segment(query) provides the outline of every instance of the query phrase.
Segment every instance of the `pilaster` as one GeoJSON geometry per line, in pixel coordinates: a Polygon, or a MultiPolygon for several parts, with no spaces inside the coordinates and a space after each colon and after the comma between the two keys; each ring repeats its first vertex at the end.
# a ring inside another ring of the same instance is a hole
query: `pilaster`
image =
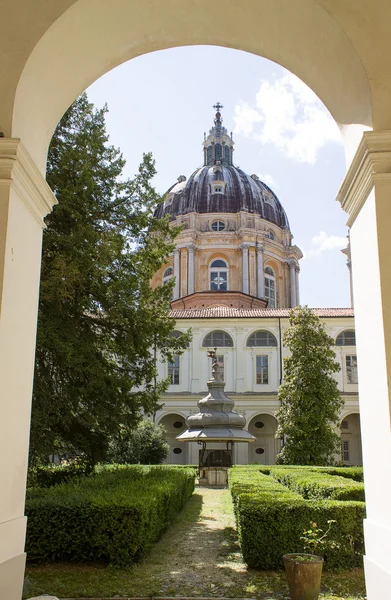
{"type": "Polygon", "coordinates": [[[391,461],[390,402],[389,382],[391,377],[391,206],[391,131],[364,132],[358,149],[339,191],[337,198],[349,215],[350,239],[352,258],[352,270],[360,395],[360,407],[367,514],[365,522],[365,566],[368,600],[387,600],[391,586],[391,514],[389,510],[389,499],[391,495],[391,461]]]}
{"type": "Polygon", "coordinates": [[[25,559],[24,550],[26,521],[24,515],[24,505],[27,467],[34,360],[42,236],[45,215],[51,210],[56,201],[49,187],[20,141],[16,139],[0,138],[0,378],[1,384],[0,407],[0,520],[0,597],[9,600],[20,600],[22,592],[25,559]]]}
{"type": "Polygon", "coordinates": [[[264,260],[264,248],[262,244],[257,244],[256,248],[257,264],[257,294],[259,298],[264,298],[264,264],[263,266],[264,260]]]}
{"type": "Polygon", "coordinates": [[[242,292],[248,295],[249,291],[249,262],[248,258],[249,248],[250,244],[245,242],[240,245],[242,252],[242,292]]]}

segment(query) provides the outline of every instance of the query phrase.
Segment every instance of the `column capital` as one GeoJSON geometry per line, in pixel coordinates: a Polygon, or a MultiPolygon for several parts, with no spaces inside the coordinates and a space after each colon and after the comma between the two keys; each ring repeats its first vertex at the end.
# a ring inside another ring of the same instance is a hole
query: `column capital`
{"type": "Polygon", "coordinates": [[[377,180],[382,180],[386,179],[391,181],[391,130],[386,130],[382,131],[372,131],[364,132],[361,140],[351,164],[348,169],[337,195],[336,199],[341,203],[341,207],[348,213],[349,217],[347,223],[350,227],[354,222],[377,180]]]}
{"type": "Polygon", "coordinates": [[[293,259],[287,259],[286,262],[291,269],[294,268],[295,270],[298,266],[297,262],[293,259]]]}
{"type": "Polygon", "coordinates": [[[178,255],[180,254],[180,250],[179,248],[175,248],[173,252],[174,255],[178,255]]]}
{"type": "Polygon", "coordinates": [[[248,250],[251,245],[249,242],[242,242],[239,247],[244,251],[248,251],[248,250]]]}
{"type": "Polygon", "coordinates": [[[264,247],[263,243],[257,242],[256,247],[256,251],[259,252],[264,252],[264,247]]]}
{"type": "Polygon", "coordinates": [[[50,212],[57,201],[52,191],[36,165],[18,138],[0,138],[0,186],[12,186],[22,201],[44,229],[45,225],[43,219],[50,212]]]}
{"type": "Polygon", "coordinates": [[[196,246],[192,243],[191,243],[186,246],[186,247],[189,253],[193,253],[196,249],[196,246]]]}

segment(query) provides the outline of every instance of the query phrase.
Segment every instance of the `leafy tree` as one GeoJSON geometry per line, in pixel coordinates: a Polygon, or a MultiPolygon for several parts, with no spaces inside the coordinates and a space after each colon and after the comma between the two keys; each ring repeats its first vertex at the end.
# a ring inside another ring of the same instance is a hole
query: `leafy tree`
{"type": "Polygon", "coordinates": [[[168,381],[156,382],[156,361],[150,348],[156,348],[163,360],[171,360],[174,353],[181,353],[186,345],[188,335],[173,339],[169,335],[175,324],[168,316],[173,282],[151,290],[150,279],[174,249],[173,241],[179,228],[171,228],[167,220],[156,220],[153,215],[159,199],[149,180],[156,174],[151,154],[145,154],[137,174],[132,180],[121,180],[125,162],[119,150],[109,144],[104,122],[107,108],[95,109],[84,93],[64,115],[53,137],[48,154],[47,180],[59,202],[46,220],[47,228],[44,233],[31,437],[32,456],[47,455],[55,451],[84,456],[93,463],[103,459],[111,436],[121,426],[134,427],[144,413],[149,414],[156,410],[161,393],[167,388],[168,381]]]}
{"type": "Polygon", "coordinates": [[[333,374],[338,372],[340,368],[333,351],[334,341],[327,333],[319,318],[307,307],[298,307],[290,312],[290,326],[283,335],[283,341],[292,354],[284,359],[284,379],[278,390],[278,395],[281,405],[275,415],[278,421],[276,437],[285,438],[285,444],[277,458],[278,463],[305,465],[322,465],[332,463],[335,453],[339,452],[340,439],[336,431],[340,410],[343,405],[333,374]]]}
{"type": "Polygon", "coordinates": [[[122,464],[126,463],[131,464],[159,464],[163,462],[167,456],[169,451],[169,446],[166,441],[166,431],[163,426],[154,424],[150,421],[142,421],[135,429],[121,428],[116,438],[111,441],[109,448],[108,459],[110,462],[122,464]]]}

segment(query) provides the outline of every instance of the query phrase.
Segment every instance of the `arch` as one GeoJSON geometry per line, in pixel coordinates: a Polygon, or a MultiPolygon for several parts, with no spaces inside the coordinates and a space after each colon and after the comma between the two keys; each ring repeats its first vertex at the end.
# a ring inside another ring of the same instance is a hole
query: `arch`
{"type": "Polygon", "coordinates": [[[222,330],[213,330],[205,336],[201,347],[233,347],[233,341],[231,336],[227,333],[222,330]]]}
{"type": "Polygon", "coordinates": [[[356,346],[355,331],[354,329],[346,329],[339,333],[336,338],[336,346],[356,346]]]}
{"type": "MultiPolygon", "coordinates": [[[[35,27],[33,19],[29,21],[29,35],[21,28],[22,39],[28,40],[11,79],[3,81],[4,97],[7,113],[0,116],[6,135],[21,137],[34,160],[44,173],[47,148],[54,128],[67,108],[80,93],[107,71],[136,56],[161,49],[187,45],[219,45],[242,50],[271,59],[292,71],[312,88],[327,107],[338,123],[372,125],[370,87],[364,65],[342,23],[317,3],[311,0],[298,0],[299,5],[288,0],[265,0],[261,3],[251,2],[244,4],[238,0],[227,0],[223,13],[218,5],[202,0],[185,7],[180,0],[173,0],[164,5],[158,0],[146,3],[140,0],[130,3],[126,0],[116,0],[115,5],[88,0],[75,0],[62,15],[55,11],[35,27]],[[53,56],[55,56],[56,86],[53,85],[53,56]],[[262,37],[258,34],[262,25],[262,37]]],[[[7,36],[4,55],[5,62],[15,44],[7,44],[7,36]]]]}
{"type": "Polygon", "coordinates": [[[172,413],[167,413],[161,416],[158,421],[158,424],[164,427],[167,435],[166,440],[169,446],[169,453],[165,462],[169,464],[187,464],[188,458],[188,445],[177,441],[175,438],[187,429],[185,417],[179,412],[174,412],[172,413]],[[180,452],[177,451],[179,448],[180,452]]]}
{"type": "Polygon", "coordinates": [[[246,344],[247,347],[277,347],[278,343],[276,338],[273,333],[266,330],[258,330],[249,335],[246,344]]]}
{"type": "Polygon", "coordinates": [[[341,447],[341,459],[344,465],[362,465],[362,453],[361,434],[360,413],[352,411],[343,416],[340,425],[341,447]]]}
{"type": "Polygon", "coordinates": [[[281,446],[280,440],[276,439],[275,435],[277,428],[277,421],[274,415],[265,412],[254,415],[248,423],[248,430],[256,439],[253,444],[250,444],[248,449],[249,455],[249,463],[271,464],[275,464],[277,455],[281,446]]]}
{"type": "Polygon", "coordinates": [[[228,291],[229,287],[229,268],[226,260],[218,258],[213,260],[210,264],[209,269],[209,289],[212,291],[228,291]]]}

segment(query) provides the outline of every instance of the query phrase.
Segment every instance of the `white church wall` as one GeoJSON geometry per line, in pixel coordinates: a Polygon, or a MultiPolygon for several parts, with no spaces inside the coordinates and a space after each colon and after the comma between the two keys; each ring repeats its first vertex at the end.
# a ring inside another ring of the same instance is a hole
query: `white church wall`
{"type": "MultiPolygon", "coordinates": [[[[224,376],[226,384],[226,390],[235,402],[235,409],[246,416],[246,427],[259,415],[269,415],[272,419],[279,405],[277,392],[280,381],[281,360],[289,354],[287,348],[280,348],[280,328],[282,337],[283,333],[289,326],[289,318],[270,317],[254,319],[234,318],[190,319],[177,320],[176,330],[185,331],[191,328],[193,336],[190,345],[180,357],[180,369],[179,384],[171,385],[162,398],[163,408],[156,414],[156,422],[161,421],[165,415],[177,414],[183,417],[198,411],[197,402],[207,390],[207,381],[211,375],[211,362],[207,355],[208,348],[202,346],[205,335],[215,330],[223,330],[232,337],[233,347],[217,348],[217,355],[224,357],[224,376]],[[273,334],[277,341],[277,347],[247,347],[247,341],[251,334],[260,330],[266,330],[273,334]],[[256,384],[256,355],[268,356],[268,384],[256,384]]],[[[344,403],[341,420],[344,414],[359,413],[358,392],[358,385],[346,383],[346,356],[355,354],[355,347],[343,346],[335,346],[336,358],[341,366],[341,371],[335,375],[344,403]]],[[[274,461],[280,442],[273,437],[262,436],[259,443],[265,448],[264,455],[255,455],[255,450],[238,444],[234,455],[236,464],[255,462],[274,461]]],[[[339,333],[345,329],[354,329],[354,321],[352,317],[323,319],[329,335],[335,339],[339,333]]],[[[190,464],[198,463],[198,444],[192,444],[182,456],[190,464]]],[[[167,364],[159,363],[159,377],[166,377],[168,372],[167,364]]],[[[358,447],[354,451],[354,460],[360,460],[360,453],[358,447]]],[[[172,457],[173,462],[178,462],[172,457]]]]}

